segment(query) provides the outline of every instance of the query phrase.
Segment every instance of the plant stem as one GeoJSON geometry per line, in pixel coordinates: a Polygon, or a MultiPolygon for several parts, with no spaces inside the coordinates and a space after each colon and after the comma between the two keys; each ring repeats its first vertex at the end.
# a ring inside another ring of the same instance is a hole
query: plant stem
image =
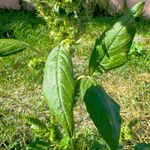
{"type": "Polygon", "coordinates": [[[71,139],[72,150],[77,150],[76,145],[76,133],[74,129],[73,136],[71,139]]]}
{"type": "Polygon", "coordinates": [[[72,150],[78,150],[76,148],[75,139],[72,138],[71,140],[72,150]]]}

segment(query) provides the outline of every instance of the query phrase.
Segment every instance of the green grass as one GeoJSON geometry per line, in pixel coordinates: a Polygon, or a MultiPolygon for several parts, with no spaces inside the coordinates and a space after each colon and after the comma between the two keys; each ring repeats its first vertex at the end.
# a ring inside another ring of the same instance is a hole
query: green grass
{"type": "MultiPolygon", "coordinates": [[[[24,149],[32,141],[35,134],[31,128],[30,124],[27,123],[24,118],[26,116],[38,116],[39,118],[48,122],[50,114],[42,93],[42,84],[44,63],[47,56],[54,46],[58,44],[50,35],[50,29],[44,20],[35,14],[37,13],[17,11],[8,11],[0,10],[0,38],[12,38],[24,41],[30,44],[33,48],[25,51],[16,55],[4,58],[0,58],[0,117],[0,149],[19,149],[24,149]]],[[[137,20],[137,33],[134,40],[135,42],[133,46],[132,46],[135,50],[134,54],[130,56],[129,61],[125,65],[106,74],[101,75],[97,72],[96,76],[100,84],[104,86],[108,92],[121,106],[121,113],[123,120],[123,129],[121,135],[121,143],[126,146],[127,149],[132,149],[134,144],[139,143],[150,143],[150,133],[149,135],[150,127],[149,121],[150,111],[150,95],[149,91],[150,87],[150,32],[150,23],[142,18],[137,20]]],[[[101,18],[96,18],[90,21],[83,30],[80,40],[82,44],[77,46],[73,60],[74,60],[74,66],[76,69],[75,75],[78,76],[87,73],[88,61],[91,50],[94,45],[94,40],[116,21],[118,17],[99,17],[101,18]]],[[[79,145],[85,145],[86,149],[100,149],[100,137],[97,133],[85,110],[84,106],[78,97],[78,106],[75,107],[75,115],[76,125],[78,126],[77,130],[80,131],[79,138],[79,145]]]]}

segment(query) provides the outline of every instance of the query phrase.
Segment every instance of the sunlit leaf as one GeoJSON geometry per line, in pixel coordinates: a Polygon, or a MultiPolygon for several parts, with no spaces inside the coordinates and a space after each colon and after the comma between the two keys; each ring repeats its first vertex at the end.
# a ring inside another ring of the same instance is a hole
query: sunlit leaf
{"type": "Polygon", "coordinates": [[[73,135],[73,108],[74,98],[73,100],[74,92],[74,83],[72,65],[70,53],[70,49],[62,44],[55,48],[54,49],[50,54],[47,60],[45,69],[44,78],[43,88],[45,97],[47,101],[51,111],[55,116],[58,121],[64,128],[67,132],[70,137],[73,135]]]}
{"type": "Polygon", "coordinates": [[[13,39],[0,39],[0,57],[4,57],[18,53],[19,53],[27,49],[29,46],[27,43],[13,39]]]}
{"type": "Polygon", "coordinates": [[[90,75],[94,73],[96,70],[101,71],[103,70],[108,71],[108,70],[122,66],[126,61],[127,63],[129,50],[131,45],[136,31],[135,26],[135,22],[134,18],[138,16],[142,11],[144,6],[144,2],[141,2],[136,5],[121,18],[118,22],[113,25],[110,29],[103,33],[101,37],[97,39],[93,50],[91,54],[91,57],[89,63],[89,73],[90,75]]]}

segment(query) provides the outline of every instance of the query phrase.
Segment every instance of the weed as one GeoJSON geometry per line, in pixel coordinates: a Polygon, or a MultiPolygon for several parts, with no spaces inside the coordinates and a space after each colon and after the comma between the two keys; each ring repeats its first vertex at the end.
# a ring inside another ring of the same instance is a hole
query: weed
{"type": "MultiPolygon", "coordinates": [[[[32,60],[39,60],[39,54],[30,50],[17,55],[17,57],[11,56],[11,57],[0,60],[1,64],[0,69],[1,73],[0,82],[1,86],[0,90],[1,118],[1,126],[2,126],[0,134],[1,142],[1,147],[5,149],[11,149],[16,148],[21,149],[25,149],[29,143],[35,141],[31,134],[34,129],[31,132],[30,125],[26,123],[22,115],[33,115],[37,114],[38,118],[44,117],[49,117],[48,109],[43,98],[41,88],[43,69],[41,63],[37,64],[30,69],[28,66],[32,60]],[[38,66],[39,70],[36,69],[38,66]]],[[[142,50],[140,50],[140,56],[135,53],[130,57],[130,61],[121,68],[112,71],[106,75],[101,75],[102,79],[98,77],[99,82],[101,82],[108,92],[121,105],[121,113],[125,121],[124,124],[124,129],[135,117],[139,122],[134,125],[132,130],[134,133],[135,137],[129,140],[132,143],[128,145],[131,147],[138,141],[140,143],[144,142],[149,143],[149,133],[147,132],[149,129],[149,76],[149,30],[149,24],[139,19],[137,34],[134,40],[136,44],[134,45],[142,45],[142,50]],[[143,32],[147,30],[147,33],[143,32]],[[107,80],[111,78],[111,81],[107,80]]],[[[0,33],[1,38],[15,38],[31,44],[35,49],[43,54],[42,59],[46,57],[50,50],[57,45],[59,40],[55,43],[49,35],[49,28],[43,20],[34,14],[17,11],[2,11],[0,17],[4,20],[0,23],[2,32],[0,33]],[[25,23],[22,23],[24,19],[25,23]]],[[[77,76],[81,74],[80,70],[87,70],[86,64],[87,60],[86,56],[88,56],[96,38],[108,27],[110,26],[110,22],[113,23],[118,18],[104,17],[100,17],[92,20],[88,25],[86,31],[90,35],[86,39],[83,33],[83,45],[78,47],[75,52],[74,63],[75,68],[80,67],[76,71],[77,76]],[[79,63],[82,59],[83,63],[79,63]]],[[[83,126],[83,131],[78,135],[79,147],[82,145],[84,150],[88,147],[92,149],[100,148],[100,146],[106,144],[99,142],[101,137],[97,136],[96,130],[86,114],[85,109],[78,98],[79,106],[75,107],[77,113],[79,111],[80,117],[76,114],[75,116],[77,120],[77,127],[81,122],[89,127],[83,126]],[[86,143],[83,146],[82,143],[86,143]]]]}

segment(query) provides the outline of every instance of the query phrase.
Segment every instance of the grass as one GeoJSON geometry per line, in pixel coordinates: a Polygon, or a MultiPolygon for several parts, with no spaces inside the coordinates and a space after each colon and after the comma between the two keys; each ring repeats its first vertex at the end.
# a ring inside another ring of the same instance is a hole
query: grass
{"type": "MultiPolygon", "coordinates": [[[[31,49],[19,54],[1,59],[0,60],[0,119],[0,149],[24,149],[32,141],[35,134],[31,128],[31,125],[25,120],[25,116],[37,116],[43,120],[48,120],[50,114],[42,93],[42,83],[44,63],[47,56],[51,49],[57,44],[50,35],[50,30],[43,19],[38,17],[35,13],[18,11],[8,11],[0,10],[0,38],[15,38],[29,43],[38,53],[31,49]]],[[[130,57],[128,62],[123,67],[113,70],[106,74],[101,75],[97,73],[96,76],[100,84],[102,84],[108,92],[121,106],[121,113],[123,121],[120,144],[125,145],[125,149],[133,149],[133,146],[137,143],[150,143],[150,122],[149,124],[150,116],[150,95],[149,91],[150,87],[150,33],[150,23],[142,18],[137,20],[137,33],[134,40],[134,43],[132,47],[135,52],[130,57]]],[[[82,45],[77,46],[73,60],[74,60],[74,66],[76,69],[75,75],[86,74],[89,56],[94,44],[94,40],[106,29],[117,20],[117,17],[100,17],[92,20],[86,26],[80,39],[82,41],[82,45]]],[[[93,124],[90,120],[83,104],[78,98],[77,106],[75,108],[75,116],[76,124],[79,136],[78,139],[81,146],[85,145],[85,149],[100,149],[100,136],[97,134],[93,124]]]]}

